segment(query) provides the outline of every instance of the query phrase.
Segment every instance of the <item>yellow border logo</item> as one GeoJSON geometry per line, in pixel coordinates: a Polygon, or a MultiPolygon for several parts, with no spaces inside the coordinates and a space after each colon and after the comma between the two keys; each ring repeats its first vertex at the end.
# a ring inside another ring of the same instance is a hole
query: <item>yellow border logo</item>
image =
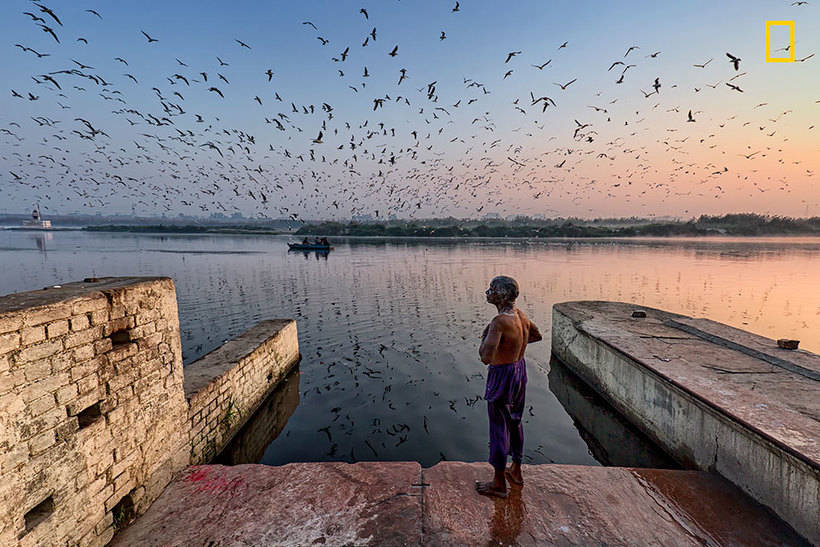
{"type": "Polygon", "coordinates": [[[795,58],[795,21],[766,21],[766,30],[765,34],[766,40],[766,62],[794,62],[795,58]],[[771,26],[788,26],[790,31],[789,57],[771,57],[771,26]]]}

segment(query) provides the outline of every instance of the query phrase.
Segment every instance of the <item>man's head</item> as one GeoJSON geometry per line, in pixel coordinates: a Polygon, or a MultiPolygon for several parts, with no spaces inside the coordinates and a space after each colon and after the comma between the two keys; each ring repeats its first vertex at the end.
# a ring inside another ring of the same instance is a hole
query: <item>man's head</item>
{"type": "Polygon", "coordinates": [[[489,289],[486,292],[487,302],[494,304],[501,304],[506,303],[513,304],[520,293],[518,284],[513,278],[506,276],[497,276],[491,281],[489,289]]]}

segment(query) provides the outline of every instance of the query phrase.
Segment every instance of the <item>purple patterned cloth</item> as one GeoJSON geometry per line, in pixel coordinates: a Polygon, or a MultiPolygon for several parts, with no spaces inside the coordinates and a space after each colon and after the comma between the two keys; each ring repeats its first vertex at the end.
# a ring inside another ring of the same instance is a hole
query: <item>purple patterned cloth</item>
{"type": "Polygon", "coordinates": [[[502,365],[489,365],[485,397],[488,405],[490,449],[489,463],[496,469],[506,468],[508,454],[512,456],[513,462],[521,463],[523,452],[523,428],[521,422],[524,409],[527,378],[525,361],[523,357],[518,362],[502,365]]]}

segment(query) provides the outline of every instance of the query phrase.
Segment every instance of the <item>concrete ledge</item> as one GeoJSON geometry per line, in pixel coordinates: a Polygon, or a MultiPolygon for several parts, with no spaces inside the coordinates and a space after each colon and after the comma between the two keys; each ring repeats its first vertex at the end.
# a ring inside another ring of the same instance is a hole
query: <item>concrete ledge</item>
{"type": "Polygon", "coordinates": [[[444,462],[425,470],[414,462],[364,462],[355,464],[333,463],[300,463],[277,467],[257,465],[191,467],[180,479],[170,485],[148,513],[114,539],[113,546],[248,545],[510,545],[805,545],[804,541],[778,519],[718,475],[695,471],[637,469],[552,465],[524,466],[525,487],[513,489],[505,500],[480,496],[474,490],[474,480],[486,480],[492,473],[487,463],[444,462]]]}
{"type": "Polygon", "coordinates": [[[820,357],[805,351],[793,352],[778,349],[775,341],[720,324],[643,307],[647,318],[631,318],[635,305],[611,302],[570,302],[553,306],[552,352],[631,421],[683,464],[720,473],[760,502],[768,506],[812,542],[820,543],[820,419],[820,382],[772,363],[766,356],[791,363],[807,371],[820,371],[820,357]],[[673,321],[696,329],[680,330],[673,321]]]}
{"type": "Polygon", "coordinates": [[[186,367],[184,371],[184,391],[189,404],[188,414],[191,436],[191,464],[207,463],[219,452],[242,427],[268,395],[299,359],[297,331],[295,320],[276,319],[262,322],[186,367]]]}

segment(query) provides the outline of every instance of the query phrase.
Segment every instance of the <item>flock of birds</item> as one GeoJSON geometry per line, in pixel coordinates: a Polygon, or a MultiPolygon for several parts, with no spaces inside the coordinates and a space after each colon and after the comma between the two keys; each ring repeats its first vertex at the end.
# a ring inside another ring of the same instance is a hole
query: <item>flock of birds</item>
{"type": "MultiPolygon", "coordinates": [[[[98,62],[61,53],[67,42],[90,45],[81,28],[65,26],[58,11],[37,0],[32,0],[29,9],[19,15],[31,26],[31,43],[13,43],[33,71],[27,85],[10,89],[11,100],[42,105],[43,114],[8,121],[0,128],[4,189],[27,188],[47,210],[61,211],[68,202],[93,210],[129,202],[137,211],[198,214],[242,212],[251,216],[295,219],[364,214],[374,217],[461,214],[468,216],[508,209],[507,204],[523,197],[534,212],[553,213],[557,202],[583,209],[593,194],[647,208],[685,196],[718,199],[726,195],[730,176],[742,192],[790,191],[789,176],[758,175],[753,164],[735,174],[725,156],[753,161],[767,156],[807,180],[816,172],[788,154],[788,137],[776,125],[793,111],[771,111],[765,99],[749,110],[764,117],[742,120],[739,107],[730,116],[667,100],[665,91],[685,85],[663,73],[663,51],[628,44],[622,57],[601,64],[601,71],[612,83],[594,92],[581,76],[556,74],[542,92],[518,88],[499,111],[492,87],[509,85],[522,70],[557,71],[553,62],[573,47],[568,39],[525,63],[521,49],[498,54],[498,82],[462,77],[460,94],[438,93],[447,73],[419,86],[412,67],[401,66],[404,49],[377,31],[378,25],[366,7],[353,14],[362,29],[357,37],[344,36],[342,46],[310,20],[293,23],[317,40],[304,50],[328,56],[330,74],[342,81],[352,99],[372,106],[371,116],[359,120],[335,105],[336,90],[321,102],[305,103],[284,93],[276,67],[258,63],[259,92],[233,87],[230,56],[257,54],[253,45],[239,38],[209,66],[192,66],[168,52],[176,70],[163,75],[131,65],[125,52],[112,52],[103,69],[98,62]],[[395,65],[390,87],[374,89],[375,76],[362,60],[364,48],[377,49],[395,65]],[[236,102],[255,102],[265,130],[239,128],[227,123],[236,102]],[[570,98],[588,92],[594,105],[569,115],[568,127],[550,119],[570,98]],[[731,151],[720,141],[723,128],[749,132],[751,140],[765,144],[731,151]],[[632,75],[640,65],[659,74],[630,88],[632,75]],[[191,94],[200,102],[210,97],[209,110],[197,113],[185,105],[191,94]],[[637,110],[624,111],[617,102],[638,97],[646,103],[637,110]],[[110,109],[115,121],[96,120],[93,110],[110,109]],[[706,162],[689,159],[690,154],[711,158],[706,162]]],[[[692,104],[707,86],[729,104],[751,92],[743,82],[745,62],[732,51],[692,63],[692,67],[717,79],[692,87],[692,104]]],[[[144,38],[144,48],[162,48],[164,38],[150,29],[133,29],[144,38]]],[[[106,23],[103,10],[64,7],[82,11],[89,26],[106,23]]],[[[464,9],[457,1],[439,16],[458,18],[464,9]]],[[[431,38],[443,44],[453,39],[446,29],[431,38]]],[[[802,64],[814,59],[813,52],[794,60],[802,64]]]]}

